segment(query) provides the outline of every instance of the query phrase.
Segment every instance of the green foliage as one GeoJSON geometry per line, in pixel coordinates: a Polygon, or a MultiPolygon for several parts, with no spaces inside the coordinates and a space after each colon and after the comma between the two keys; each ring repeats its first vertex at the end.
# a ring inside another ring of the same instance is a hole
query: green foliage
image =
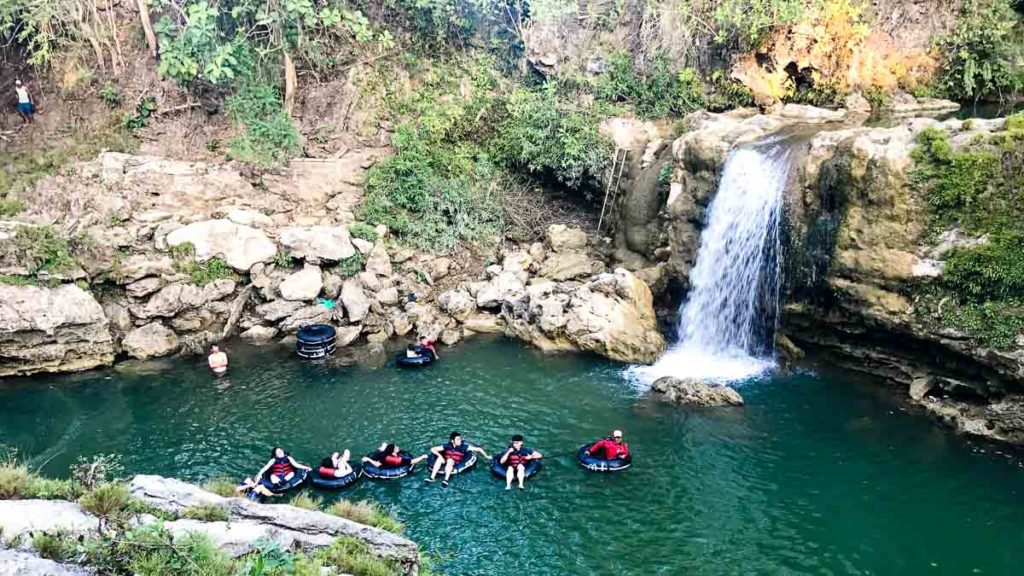
{"type": "Polygon", "coordinates": [[[715,71],[708,80],[708,87],[707,110],[714,112],[722,112],[743,107],[749,107],[755,104],[754,96],[751,90],[742,84],[730,78],[721,71],[715,71]]]}
{"type": "Polygon", "coordinates": [[[707,87],[704,82],[698,71],[692,68],[685,68],[679,72],[677,77],[678,87],[677,101],[675,107],[679,114],[685,114],[702,109],[707,105],[707,87]]]}
{"type": "Polygon", "coordinates": [[[688,85],[684,87],[680,86],[683,75],[675,73],[667,56],[659,53],[643,72],[637,70],[632,56],[626,51],[616,51],[609,59],[609,70],[598,78],[595,87],[595,97],[610,102],[624,102],[632,105],[637,115],[643,118],[663,118],[674,112],[680,113],[684,89],[691,99],[695,89],[702,91],[703,84],[692,70],[684,71],[688,85]]]}
{"type": "Polygon", "coordinates": [[[363,222],[355,222],[357,223],[350,224],[348,228],[352,237],[361,239],[370,242],[376,242],[378,235],[374,227],[363,222]]]}
{"type": "Polygon", "coordinates": [[[242,161],[266,168],[281,164],[300,152],[300,140],[299,135],[291,119],[282,107],[279,93],[275,87],[263,84],[246,84],[234,95],[228,98],[226,103],[228,112],[235,123],[243,127],[243,132],[232,139],[229,144],[232,156],[242,161]]]}
{"type": "Polygon", "coordinates": [[[427,250],[448,251],[461,241],[484,242],[494,241],[500,227],[500,206],[492,182],[494,167],[482,150],[469,143],[454,143],[446,147],[426,137],[410,124],[403,124],[398,129],[393,141],[397,153],[367,170],[365,187],[366,193],[360,213],[360,218],[370,223],[384,224],[408,245],[427,250]]]}
{"type": "Polygon", "coordinates": [[[80,506],[102,519],[119,519],[122,513],[126,511],[130,502],[130,496],[127,488],[124,484],[112,482],[97,485],[82,496],[79,500],[80,506]]]}
{"type": "Polygon", "coordinates": [[[6,452],[0,460],[0,500],[16,499],[22,496],[29,487],[31,475],[27,467],[17,459],[15,451],[11,450],[6,452]]]}
{"type": "Polygon", "coordinates": [[[77,482],[70,479],[53,479],[31,474],[28,485],[24,488],[22,496],[27,499],[55,499],[74,500],[80,497],[83,493],[83,487],[77,482]]]}
{"type": "Polygon", "coordinates": [[[1010,347],[1018,334],[1024,333],[1024,204],[1019,196],[1024,187],[1024,115],[1008,118],[1005,132],[969,144],[966,149],[955,149],[946,132],[936,129],[922,131],[912,155],[915,163],[912,174],[913,182],[924,193],[929,205],[932,231],[936,233],[955,225],[969,236],[978,237],[984,235],[988,241],[975,246],[955,249],[948,257],[933,299],[945,301],[942,305],[922,305],[922,313],[938,319],[944,325],[956,327],[984,346],[1010,347]]]}
{"type": "Polygon", "coordinates": [[[100,100],[109,107],[117,107],[122,101],[123,97],[119,89],[115,83],[109,81],[104,84],[99,93],[100,100]]]}
{"type": "Polygon", "coordinates": [[[342,573],[348,573],[360,576],[397,576],[403,573],[401,567],[396,563],[385,560],[372,555],[364,542],[355,538],[347,537],[337,539],[331,546],[317,550],[313,555],[314,559],[318,560],[324,564],[334,567],[342,573]]]}
{"type": "Polygon", "coordinates": [[[57,531],[52,533],[40,532],[34,533],[32,539],[32,548],[39,556],[59,562],[63,562],[70,559],[74,556],[76,549],[76,545],[74,541],[67,533],[57,531]]]}
{"type": "Polygon", "coordinates": [[[279,268],[290,269],[293,265],[295,260],[288,251],[279,251],[273,256],[272,263],[279,268]]]}
{"type": "Polygon", "coordinates": [[[218,8],[204,0],[189,3],[184,7],[185,17],[181,19],[176,11],[170,10],[154,24],[154,30],[158,36],[160,49],[160,63],[158,71],[162,76],[167,76],[183,85],[188,85],[203,79],[213,84],[222,84],[232,81],[242,72],[244,60],[239,57],[239,50],[243,49],[242,44],[233,42],[227,34],[218,28],[218,8]]]}
{"type": "Polygon", "coordinates": [[[318,511],[322,508],[323,501],[320,497],[310,496],[308,492],[301,492],[294,497],[293,497],[289,503],[293,506],[307,510],[318,511]]]}
{"type": "Polygon", "coordinates": [[[499,127],[498,135],[493,145],[497,157],[514,167],[550,176],[568,186],[573,187],[598,179],[610,160],[611,145],[599,132],[597,119],[578,109],[559,101],[555,85],[550,83],[539,89],[533,90],[520,88],[513,91],[506,103],[506,117],[499,127]]]}
{"type": "Polygon", "coordinates": [[[189,534],[176,538],[159,524],[127,530],[117,537],[104,541],[95,542],[89,549],[90,563],[104,573],[152,575],[198,576],[227,576],[231,574],[232,563],[205,535],[189,534]]]}
{"type": "Polygon", "coordinates": [[[224,477],[210,478],[201,485],[203,489],[223,497],[233,497],[237,495],[235,488],[237,483],[230,478],[224,477]]]}
{"type": "Polygon", "coordinates": [[[952,33],[939,39],[935,47],[944,60],[939,72],[938,83],[947,96],[960,100],[974,100],[1002,95],[1024,89],[1024,72],[1020,63],[1024,53],[1021,47],[1021,16],[1013,9],[1011,0],[969,0],[964,2],[952,33]]]}
{"type": "Polygon", "coordinates": [[[155,98],[151,96],[145,96],[137,103],[134,113],[126,113],[123,118],[122,124],[125,129],[132,132],[148,126],[150,118],[157,111],[157,106],[155,98]]]}
{"type": "Polygon", "coordinates": [[[713,15],[717,42],[721,43],[736,41],[744,51],[759,48],[764,40],[768,38],[778,27],[797,22],[805,10],[807,3],[802,0],[721,0],[715,4],[713,15]]]}
{"type": "Polygon", "coordinates": [[[342,499],[335,502],[327,509],[328,513],[360,523],[383,529],[400,535],[404,530],[404,526],[397,518],[393,511],[384,510],[379,504],[368,501],[351,501],[342,499]]]}
{"type": "Polygon", "coordinates": [[[13,216],[25,210],[25,204],[16,198],[0,198],[0,218],[4,218],[13,216]]]}
{"type": "Polygon", "coordinates": [[[225,522],[229,520],[230,515],[226,509],[215,504],[201,504],[185,508],[180,515],[184,518],[207,522],[220,521],[225,522]]]}
{"type": "Polygon", "coordinates": [[[76,265],[67,240],[63,238],[50,226],[26,226],[17,227],[14,237],[0,244],[0,263],[26,267],[30,276],[35,276],[65,272],[76,265]]]}
{"type": "Polygon", "coordinates": [[[174,269],[179,272],[189,275],[192,283],[198,286],[204,286],[220,279],[228,279],[237,280],[238,276],[226,261],[219,257],[214,257],[204,262],[198,262],[195,258],[195,248],[191,243],[185,242],[170,248],[174,269]]]}
{"type": "MultiPolygon", "coordinates": [[[[339,261],[336,270],[342,278],[350,278],[362,271],[366,261],[366,256],[357,250],[352,256],[339,261]]],[[[364,201],[364,207],[367,205],[364,201]]]]}
{"type": "Polygon", "coordinates": [[[123,470],[120,456],[116,454],[100,454],[90,457],[79,456],[69,468],[72,478],[86,489],[90,489],[100,484],[114,481],[118,479],[123,470]]]}

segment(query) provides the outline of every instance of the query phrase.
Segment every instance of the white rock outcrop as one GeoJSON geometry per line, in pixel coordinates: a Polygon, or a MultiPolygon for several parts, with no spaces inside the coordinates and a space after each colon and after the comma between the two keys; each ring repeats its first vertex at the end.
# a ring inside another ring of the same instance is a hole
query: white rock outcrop
{"type": "Polygon", "coordinates": [[[192,223],[172,231],[166,237],[166,243],[172,247],[187,243],[194,247],[196,259],[202,262],[215,257],[222,257],[228,265],[240,272],[248,271],[255,263],[270,261],[277,252],[277,247],[262,230],[238,224],[226,219],[215,219],[192,223]]]}

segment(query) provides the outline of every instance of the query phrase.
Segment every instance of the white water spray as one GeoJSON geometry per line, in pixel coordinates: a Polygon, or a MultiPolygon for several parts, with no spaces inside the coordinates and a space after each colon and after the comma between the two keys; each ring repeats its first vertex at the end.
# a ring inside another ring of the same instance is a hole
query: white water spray
{"type": "Polygon", "coordinates": [[[772,351],[778,308],[780,277],[780,225],[783,194],[789,173],[792,147],[780,142],[735,149],[727,160],[718,190],[708,209],[707,227],[702,233],[696,263],[690,274],[691,292],[679,311],[678,342],[653,366],[636,366],[628,370],[628,377],[646,386],[662,376],[695,377],[711,381],[735,381],[753,377],[775,366],[772,351]]]}

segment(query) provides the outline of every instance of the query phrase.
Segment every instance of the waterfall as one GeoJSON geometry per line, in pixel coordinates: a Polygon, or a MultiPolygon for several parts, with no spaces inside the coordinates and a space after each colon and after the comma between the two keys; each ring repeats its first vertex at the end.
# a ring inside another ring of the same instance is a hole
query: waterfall
{"type": "Polygon", "coordinates": [[[716,195],[707,210],[707,226],[702,233],[696,261],[690,275],[691,290],[680,310],[677,342],[654,366],[639,366],[628,369],[628,377],[647,385],[662,376],[693,377],[714,381],[741,380],[755,376],[775,366],[772,351],[778,311],[781,269],[780,248],[780,228],[783,194],[789,173],[792,147],[779,139],[736,149],[728,157],[716,195]]]}

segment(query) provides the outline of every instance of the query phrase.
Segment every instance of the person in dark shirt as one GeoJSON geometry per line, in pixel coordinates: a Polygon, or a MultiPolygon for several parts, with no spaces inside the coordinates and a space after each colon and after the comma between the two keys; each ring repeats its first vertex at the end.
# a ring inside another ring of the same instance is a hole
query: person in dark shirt
{"type": "Polygon", "coordinates": [[[506,490],[510,490],[513,479],[518,480],[518,485],[521,490],[525,488],[524,484],[525,480],[525,470],[526,466],[530,461],[542,458],[542,454],[530,448],[524,446],[524,440],[523,436],[517,434],[512,437],[512,442],[499,459],[499,463],[506,468],[506,490]]]}
{"type": "Polygon", "coordinates": [[[491,458],[482,447],[474,446],[463,440],[459,432],[453,431],[450,435],[450,440],[445,444],[431,448],[431,452],[437,457],[429,477],[424,480],[433,483],[442,466],[445,468],[445,475],[441,486],[447,487],[451,476],[457,464],[469,457],[469,452],[475,452],[487,459],[491,458]]]}

